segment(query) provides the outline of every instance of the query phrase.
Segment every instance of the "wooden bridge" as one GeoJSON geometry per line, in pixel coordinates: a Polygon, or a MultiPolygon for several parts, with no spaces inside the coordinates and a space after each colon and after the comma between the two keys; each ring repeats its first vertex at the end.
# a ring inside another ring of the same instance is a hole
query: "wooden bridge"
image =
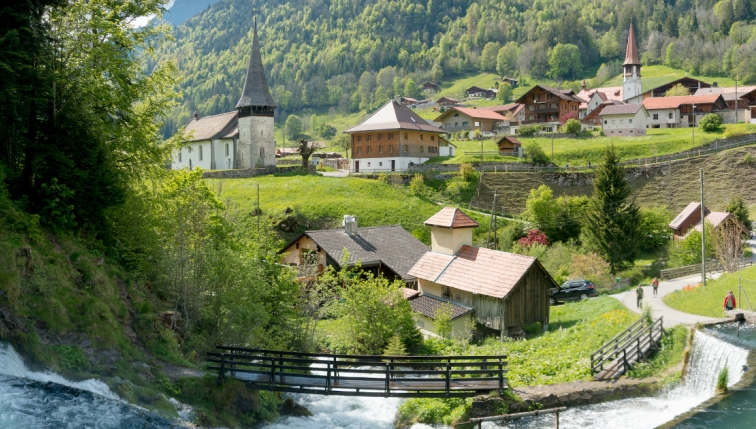
{"type": "Polygon", "coordinates": [[[480,392],[498,391],[502,393],[507,387],[505,356],[389,356],[324,354],[289,352],[218,346],[216,352],[207,353],[208,371],[218,371],[218,381],[220,385],[225,377],[231,377],[245,382],[252,388],[261,390],[329,395],[376,397],[470,397],[480,392]]]}
{"type": "Polygon", "coordinates": [[[664,334],[662,316],[660,318],[648,325],[643,317],[624,331],[608,342],[591,355],[591,371],[597,380],[603,380],[617,378],[624,374],[638,361],[645,361],[652,351],[658,348],[658,343],[664,334]]]}

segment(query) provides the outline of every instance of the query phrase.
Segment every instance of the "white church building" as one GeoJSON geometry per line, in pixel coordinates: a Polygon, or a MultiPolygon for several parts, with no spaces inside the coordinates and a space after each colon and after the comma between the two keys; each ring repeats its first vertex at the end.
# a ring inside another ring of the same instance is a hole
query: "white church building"
{"type": "Polygon", "coordinates": [[[274,129],[274,111],[276,106],[270,94],[261,58],[257,30],[255,24],[252,49],[243,90],[235,111],[210,116],[202,117],[195,111],[193,120],[185,127],[184,134],[188,143],[173,155],[171,169],[194,168],[200,167],[206,170],[250,169],[276,165],[274,129]]]}

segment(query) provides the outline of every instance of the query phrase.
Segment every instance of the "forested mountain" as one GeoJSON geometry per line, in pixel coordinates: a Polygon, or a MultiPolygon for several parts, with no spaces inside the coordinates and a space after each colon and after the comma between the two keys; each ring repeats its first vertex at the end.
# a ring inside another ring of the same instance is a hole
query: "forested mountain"
{"type": "Polygon", "coordinates": [[[218,0],[175,0],[171,7],[167,10],[162,18],[174,26],[182,25],[187,20],[205,9],[218,0]]]}
{"type": "Polygon", "coordinates": [[[203,115],[232,110],[241,92],[244,72],[251,45],[253,20],[258,16],[263,58],[279,115],[312,108],[349,112],[373,108],[395,94],[411,95],[425,79],[441,80],[461,73],[488,71],[509,75],[547,76],[560,80],[593,77],[599,69],[599,81],[607,79],[623,56],[628,31],[632,19],[644,64],[664,64],[699,75],[739,77],[745,83],[756,82],[754,22],[756,6],[752,0],[666,0],[597,1],[491,0],[289,0],[221,0],[174,30],[175,39],[158,52],[158,62],[175,58],[182,74],[183,103],[172,111],[164,134],[169,135],[186,122],[196,107],[203,115]]]}

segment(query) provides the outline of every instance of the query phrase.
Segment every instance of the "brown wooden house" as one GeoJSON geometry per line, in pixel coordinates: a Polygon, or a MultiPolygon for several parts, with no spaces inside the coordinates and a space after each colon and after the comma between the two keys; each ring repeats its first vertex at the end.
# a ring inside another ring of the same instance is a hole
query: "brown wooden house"
{"type": "Polygon", "coordinates": [[[499,154],[503,156],[511,156],[516,153],[522,148],[522,144],[516,137],[512,136],[503,136],[497,143],[499,150],[499,154]]]}
{"type": "Polygon", "coordinates": [[[437,105],[443,107],[449,107],[458,105],[461,101],[461,100],[450,97],[442,97],[436,101],[437,105]]]}
{"type": "MultiPolygon", "coordinates": [[[[431,229],[432,249],[424,255],[409,272],[410,276],[417,277],[420,295],[434,300],[472,309],[472,316],[480,328],[497,331],[502,338],[508,335],[508,328],[518,327],[537,322],[547,326],[549,319],[549,302],[550,290],[558,285],[536,258],[472,246],[472,231],[479,224],[455,207],[446,207],[425,222],[431,229]]],[[[417,316],[419,325],[426,322],[421,316],[417,316]]]]}
{"type": "Polygon", "coordinates": [[[540,85],[536,85],[515,102],[524,105],[525,111],[525,119],[522,124],[554,123],[561,122],[566,118],[578,117],[580,105],[586,101],[576,96],[573,90],[560,90],[540,85]]]}

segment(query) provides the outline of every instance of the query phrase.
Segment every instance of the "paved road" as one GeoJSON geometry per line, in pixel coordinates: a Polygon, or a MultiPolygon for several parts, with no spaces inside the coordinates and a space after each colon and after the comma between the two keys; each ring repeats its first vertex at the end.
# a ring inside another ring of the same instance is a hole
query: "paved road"
{"type": "Polygon", "coordinates": [[[338,171],[330,172],[320,172],[321,175],[328,177],[346,177],[350,174],[348,170],[336,170],[338,171]]]}
{"type": "MultiPolygon", "coordinates": [[[[695,275],[687,277],[666,281],[661,281],[659,287],[657,296],[653,296],[653,291],[651,286],[644,286],[644,305],[651,305],[653,317],[656,318],[663,316],[663,323],[665,327],[674,326],[680,324],[689,325],[693,325],[699,322],[708,322],[717,320],[718,319],[686,313],[671,308],[663,303],[662,297],[676,290],[681,290],[685,285],[701,283],[701,275],[695,275]]],[[[632,290],[611,296],[619,300],[632,311],[641,314],[641,309],[637,308],[636,297],[636,293],[633,288],[632,290]]],[[[713,277],[717,277],[716,273],[713,277]]]]}

